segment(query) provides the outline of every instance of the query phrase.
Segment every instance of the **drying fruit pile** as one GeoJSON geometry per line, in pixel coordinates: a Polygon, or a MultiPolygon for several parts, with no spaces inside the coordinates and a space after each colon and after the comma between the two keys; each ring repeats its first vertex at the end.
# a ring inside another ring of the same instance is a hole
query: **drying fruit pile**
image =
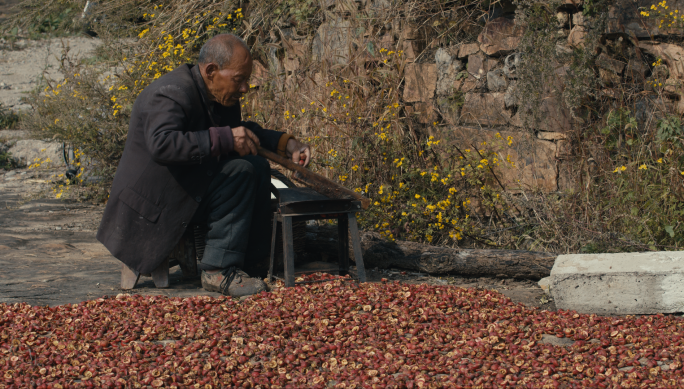
{"type": "Polygon", "coordinates": [[[684,320],[675,316],[607,317],[526,308],[493,291],[398,283],[356,284],[340,277],[330,282],[278,289],[241,302],[226,298],[170,298],[123,295],[50,308],[16,304],[0,304],[0,388],[111,388],[172,387],[212,388],[235,387],[288,388],[490,388],[683,387],[682,354],[684,320]],[[568,346],[554,346],[541,341],[551,336],[576,340],[568,346]]]}

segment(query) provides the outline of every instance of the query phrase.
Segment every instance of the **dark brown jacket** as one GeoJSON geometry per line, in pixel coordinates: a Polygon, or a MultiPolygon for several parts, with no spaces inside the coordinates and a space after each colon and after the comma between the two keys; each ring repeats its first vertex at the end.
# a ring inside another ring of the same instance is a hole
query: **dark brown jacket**
{"type": "Polygon", "coordinates": [[[283,133],[264,129],[251,122],[241,122],[240,104],[227,108],[215,103],[205,104],[206,98],[203,82],[192,75],[192,65],[186,64],[163,76],[144,89],[133,106],[125,148],[117,169],[109,197],[96,238],[105,245],[114,256],[130,267],[142,273],[150,273],[166,258],[179,240],[203,198],[210,182],[213,178],[218,166],[217,158],[210,156],[210,141],[209,126],[247,126],[259,137],[262,147],[275,151],[283,133]]]}

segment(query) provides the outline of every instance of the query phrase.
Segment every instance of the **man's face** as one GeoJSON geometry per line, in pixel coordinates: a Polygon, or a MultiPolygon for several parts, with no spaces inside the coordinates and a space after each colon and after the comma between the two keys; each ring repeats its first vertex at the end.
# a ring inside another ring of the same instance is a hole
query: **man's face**
{"type": "Polygon", "coordinates": [[[234,49],[234,53],[230,63],[220,70],[213,64],[208,65],[206,69],[206,83],[208,91],[214,100],[224,106],[231,106],[238,103],[241,96],[249,90],[249,80],[252,70],[252,60],[250,52],[239,46],[234,49]]]}

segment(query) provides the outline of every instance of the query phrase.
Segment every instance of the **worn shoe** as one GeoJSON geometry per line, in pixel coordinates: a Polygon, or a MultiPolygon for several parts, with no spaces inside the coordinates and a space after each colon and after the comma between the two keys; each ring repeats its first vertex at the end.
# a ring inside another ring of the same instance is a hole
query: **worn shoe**
{"type": "Polygon", "coordinates": [[[213,292],[217,292],[234,297],[240,297],[252,295],[267,290],[266,284],[260,279],[251,277],[241,269],[234,266],[225,269],[217,270],[203,270],[201,276],[202,285],[205,290],[213,292]]]}

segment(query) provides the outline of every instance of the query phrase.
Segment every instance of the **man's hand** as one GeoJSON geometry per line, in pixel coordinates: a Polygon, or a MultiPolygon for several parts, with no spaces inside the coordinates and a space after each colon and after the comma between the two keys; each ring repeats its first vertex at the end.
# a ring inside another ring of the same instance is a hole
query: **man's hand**
{"type": "Polygon", "coordinates": [[[305,167],[310,163],[311,153],[309,145],[300,142],[292,138],[288,140],[286,147],[286,153],[287,157],[291,158],[293,162],[305,167]]]}
{"type": "MultiPolygon", "coordinates": [[[[233,134],[233,150],[239,154],[240,156],[244,156],[250,154],[257,155],[257,148],[260,144],[258,137],[250,130],[243,126],[239,126],[231,129],[233,134]]],[[[288,143],[288,151],[289,149],[289,141],[288,143]]]]}

